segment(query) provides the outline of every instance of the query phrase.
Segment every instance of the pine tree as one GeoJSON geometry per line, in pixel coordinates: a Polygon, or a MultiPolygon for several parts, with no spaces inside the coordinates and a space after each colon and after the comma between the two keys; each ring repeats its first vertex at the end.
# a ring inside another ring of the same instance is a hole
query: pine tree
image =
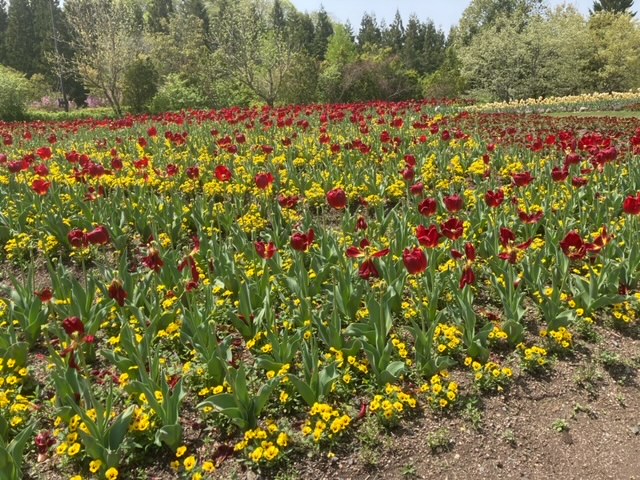
{"type": "Polygon", "coordinates": [[[394,53],[400,53],[403,47],[404,43],[405,30],[403,24],[401,16],[399,11],[397,10],[393,21],[385,32],[384,38],[384,42],[385,46],[390,47],[394,53]]]}
{"type": "Polygon", "coordinates": [[[635,12],[631,12],[630,10],[633,6],[634,2],[633,0],[595,0],[593,6],[593,10],[589,11],[592,15],[599,12],[603,11],[617,13],[628,13],[635,17],[635,12]]]}
{"type": "Polygon", "coordinates": [[[322,5],[317,15],[316,23],[314,31],[314,37],[312,53],[317,58],[324,61],[329,40],[334,31],[332,24],[326,11],[322,5]]]}
{"type": "Polygon", "coordinates": [[[5,54],[5,39],[7,27],[8,20],[6,7],[7,7],[5,0],[0,0],[0,65],[6,63],[5,54]]]}
{"type": "Polygon", "coordinates": [[[315,32],[314,22],[309,14],[293,11],[289,14],[288,21],[288,27],[290,31],[291,40],[292,44],[299,45],[304,53],[311,56],[314,48],[315,32]]]}
{"type": "Polygon", "coordinates": [[[420,73],[424,73],[423,56],[423,49],[425,45],[425,27],[420,21],[416,15],[412,14],[409,19],[405,32],[404,43],[402,53],[403,62],[408,69],[416,71],[420,73]]]}
{"type": "Polygon", "coordinates": [[[167,27],[166,22],[168,21],[170,14],[174,12],[172,0],[151,0],[149,4],[147,23],[149,30],[153,32],[167,32],[167,27]]]}
{"type": "Polygon", "coordinates": [[[36,70],[36,63],[34,60],[36,56],[35,46],[33,41],[34,33],[32,11],[28,0],[12,0],[9,5],[7,27],[5,35],[6,64],[11,67],[28,75],[32,75],[36,70]]]}
{"type": "Polygon", "coordinates": [[[358,33],[357,40],[358,46],[362,49],[366,44],[377,45],[375,46],[381,45],[382,37],[381,31],[376,19],[375,15],[365,13],[362,18],[360,29],[358,33]]]}
{"type": "Polygon", "coordinates": [[[421,73],[427,74],[431,74],[437,71],[445,60],[446,42],[446,37],[443,31],[437,29],[433,21],[428,20],[425,25],[424,31],[423,58],[422,66],[423,70],[421,73]]]}

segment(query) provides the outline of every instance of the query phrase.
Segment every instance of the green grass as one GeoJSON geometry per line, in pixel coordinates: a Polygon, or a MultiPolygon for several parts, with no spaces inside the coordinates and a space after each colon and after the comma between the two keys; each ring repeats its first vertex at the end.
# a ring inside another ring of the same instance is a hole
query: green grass
{"type": "Polygon", "coordinates": [[[62,111],[32,110],[28,110],[26,115],[28,120],[33,121],[71,121],[81,119],[86,119],[91,118],[95,119],[114,118],[115,115],[112,109],[107,107],[103,107],[101,108],[86,108],[74,110],[67,112],[62,111]]]}

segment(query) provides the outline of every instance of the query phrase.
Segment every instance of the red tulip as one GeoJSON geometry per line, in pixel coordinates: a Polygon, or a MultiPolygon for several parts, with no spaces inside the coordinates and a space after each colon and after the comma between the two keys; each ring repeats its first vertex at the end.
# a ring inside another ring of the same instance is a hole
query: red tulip
{"type": "Polygon", "coordinates": [[[369,227],[368,226],[365,218],[361,216],[361,217],[358,218],[356,224],[356,231],[365,230],[369,227]]]}
{"type": "Polygon", "coordinates": [[[567,154],[564,162],[565,168],[571,165],[576,165],[580,164],[581,160],[581,159],[580,155],[574,152],[567,154]]]}
{"type": "Polygon", "coordinates": [[[441,236],[436,226],[432,225],[427,228],[421,225],[416,228],[416,235],[418,240],[420,244],[426,248],[435,248],[438,246],[439,240],[441,236]]]}
{"type": "Polygon", "coordinates": [[[562,250],[567,257],[572,260],[578,260],[584,258],[586,254],[586,246],[578,232],[574,230],[568,233],[562,241],[560,241],[560,246],[562,250]]]}
{"type": "Polygon", "coordinates": [[[415,196],[419,196],[423,193],[424,189],[424,185],[422,182],[418,182],[410,187],[410,193],[415,196]]]}
{"type": "Polygon", "coordinates": [[[554,167],[552,170],[551,175],[554,182],[562,182],[566,180],[569,174],[569,173],[565,166],[565,168],[561,169],[558,167],[554,167]]]}
{"type": "Polygon", "coordinates": [[[35,179],[32,183],[31,187],[34,192],[41,196],[46,195],[50,188],[51,184],[52,183],[42,179],[35,179]]]}
{"type": "Polygon", "coordinates": [[[459,287],[461,289],[462,289],[467,285],[471,285],[475,283],[475,275],[471,267],[469,266],[463,270],[463,273],[460,280],[459,287]]]}
{"type": "Polygon", "coordinates": [[[83,323],[81,319],[77,317],[67,317],[62,323],[63,328],[67,334],[67,335],[71,336],[76,333],[80,336],[84,335],[85,328],[83,323]]]}
{"type": "Polygon", "coordinates": [[[51,289],[50,288],[46,288],[40,291],[35,291],[34,294],[39,298],[42,303],[46,303],[50,301],[53,297],[53,293],[51,289]]]}
{"type": "Polygon", "coordinates": [[[70,231],[67,236],[68,240],[72,247],[79,248],[86,247],[88,243],[85,233],[81,230],[76,228],[70,231]]]}
{"type": "Polygon", "coordinates": [[[344,190],[340,188],[337,188],[330,191],[326,194],[327,201],[330,206],[335,209],[344,209],[347,204],[347,199],[346,194],[344,190]]]}
{"type": "Polygon", "coordinates": [[[418,207],[420,214],[427,217],[435,214],[437,210],[437,201],[433,198],[427,198],[421,202],[418,207]]]}
{"type": "Polygon", "coordinates": [[[528,185],[536,178],[532,176],[530,172],[525,172],[523,173],[518,173],[513,175],[512,177],[515,185],[519,187],[523,187],[528,185]]]}
{"type": "Polygon", "coordinates": [[[142,263],[150,269],[158,273],[164,265],[164,263],[160,256],[159,251],[154,248],[151,248],[147,256],[142,259],[142,263]]]}
{"type": "Polygon", "coordinates": [[[298,196],[288,196],[280,195],[278,198],[278,202],[282,208],[287,208],[291,209],[296,207],[299,201],[299,200],[298,196]]]}
{"type": "Polygon", "coordinates": [[[496,191],[488,191],[485,195],[485,202],[489,207],[493,208],[497,208],[503,203],[504,199],[504,193],[500,188],[496,191]]]}
{"type": "Polygon", "coordinates": [[[121,282],[117,280],[113,280],[111,284],[109,285],[108,290],[109,298],[114,299],[119,306],[124,306],[125,301],[128,296],[127,292],[124,289],[121,282]]]}
{"type": "Polygon", "coordinates": [[[463,206],[463,200],[460,196],[456,194],[457,195],[453,195],[445,197],[444,200],[445,207],[449,213],[455,213],[461,210],[463,206]]]}
{"type": "Polygon", "coordinates": [[[368,259],[363,262],[359,268],[359,275],[361,279],[368,280],[371,278],[379,278],[380,275],[372,259],[368,259]]]}
{"type": "Polygon", "coordinates": [[[640,192],[635,196],[629,196],[624,200],[623,205],[623,210],[625,214],[632,215],[640,215],[640,192]]]}
{"type": "Polygon", "coordinates": [[[274,178],[272,174],[270,173],[260,173],[255,176],[255,183],[258,188],[262,190],[263,190],[267,188],[274,182],[274,178]]]}
{"type": "Polygon", "coordinates": [[[292,248],[297,251],[307,251],[312,244],[315,237],[315,232],[310,228],[306,234],[299,232],[294,233],[291,237],[290,243],[292,248]]]}
{"type": "Polygon", "coordinates": [[[464,231],[464,226],[463,222],[455,218],[451,218],[445,222],[441,226],[441,230],[443,235],[453,241],[457,240],[459,238],[463,235],[464,231]]]}
{"type": "Polygon", "coordinates": [[[539,211],[534,213],[528,214],[527,213],[523,211],[519,211],[519,217],[522,222],[526,224],[534,224],[540,221],[544,215],[543,211],[539,211]]]}
{"type": "Polygon", "coordinates": [[[226,166],[222,165],[218,165],[215,169],[215,175],[218,181],[225,182],[226,182],[230,181],[232,177],[232,173],[226,166]]]}
{"type": "Polygon", "coordinates": [[[195,179],[199,178],[200,174],[199,167],[197,166],[192,166],[194,167],[189,167],[186,169],[186,173],[187,177],[191,179],[195,179]]]}
{"type": "Polygon", "coordinates": [[[255,244],[255,249],[260,257],[267,260],[273,258],[277,250],[273,242],[266,243],[262,241],[256,241],[255,244]]]}
{"type": "Polygon", "coordinates": [[[103,226],[99,226],[86,234],[86,239],[89,244],[94,245],[104,245],[109,243],[110,238],[107,229],[103,226]]]}
{"type": "Polygon", "coordinates": [[[403,262],[405,266],[410,274],[415,275],[419,274],[425,271],[427,267],[427,258],[424,252],[421,248],[417,247],[411,250],[405,249],[403,253],[403,262]]]}

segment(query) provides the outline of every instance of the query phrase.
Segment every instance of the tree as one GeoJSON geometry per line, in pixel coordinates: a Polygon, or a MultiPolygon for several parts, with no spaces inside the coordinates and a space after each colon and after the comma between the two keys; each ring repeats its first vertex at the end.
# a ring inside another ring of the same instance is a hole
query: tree
{"type": "Polygon", "coordinates": [[[31,75],[36,72],[36,53],[35,46],[33,41],[34,35],[31,6],[28,0],[13,0],[9,3],[7,25],[5,36],[6,60],[6,65],[26,74],[31,75]]]}
{"type": "Polygon", "coordinates": [[[347,65],[355,61],[357,57],[357,47],[347,27],[339,24],[337,24],[329,41],[319,80],[319,90],[321,99],[326,102],[332,102],[341,101],[343,94],[341,88],[343,76],[347,65]]]}
{"type": "Polygon", "coordinates": [[[486,28],[493,26],[502,17],[509,17],[518,18],[520,22],[524,22],[517,27],[522,29],[526,23],[526,20],[532,16],[539,14],[544,10],[544,0],[473,0],[470,4],[464,11],[454,34],[456,44],[460,46],[465,46],[469,44],[472,38],[486,28]]]}
{"type": "Polygon", "coordinates": [[[5,41],[8,19],[6,7],[7,7],[5,0],[0,0],[0,65],[6,63],[6,58],[5,41]]]}
{"type": "Polygon", "coordinates": [[[334,31],[332,24],[326,11],[322,5],[316,17],[314,29],[314,35],[312,53],[314,57],[320,60],[324,60],[329,41],[329,39],[334,31]]]}
{"type": "Polygon", "coordinates": [[[633,16],[635,16],[635,12],[633,13],[629,11],[633,7],[634,1],[632,0],[596,0],[593,4],[593,10],[590,10],[590,14],[593,15],[599,12],[628,13],[633,16]]]}
{"type": "Polygon", "coordinates": [[[166,32],[167,28],[167,24],[170,14],[174,12],[172,0],[150,0],[147,15],[147,25],[150,31],[155,32],[166,32]]]}
{"type": "Polygon", "coordinates": [[[362,18],[359,33],[358,31],[357,41],[359,48],[362,49],[368,44],[376,46],[380,46],[382,42],[382,35],[375,16],[368,13],[365,13],[362,18]]]}
{"type": "Polygon", "coordinates": [[[117,0],[65,0],[65,12],[74,34],[72,38],[74,50],[73,66],[91,91],[97,91],[105,97],[116,114],[122,115],[122,100],[124,76],[130,65],[135,61],[140,50],[140,38],[136,36],[133,12],[131,4],[117,0]],[[93,20],[87,23],[87,17],[93,20]]]}
{"type": "Polygon", "coordinates": [[[404,44],[405,31],[399,10],[396,10],[393,22],[385,32],[383,40],[384,46],[392,49],[393,53],[398,54],[401,52],[404,44]]]}
{"type": "Polygon", "coordinates": [[[141,58],[128,67],[125,73],[123,92],[123,98],[124,104],[128,106],[133,113],[141,113],[147,110],[152,99],[158,91],[158,73],[153,64],[148,58],[144,59],[141,58]]]}
{"type": "MultiPolygon", "coordinates": [[[[222,0],[219,5],[219,10],[216,20],[216,27],[212,32],[217,48],[216,52],[223,75],[228,78],[240,83],[269,105],[273,105],[279,97],[285,78],[298,59],[303,48],[290,33],[289,28],[282,31],[275,29],[269,13],[272,6],[266,0],[255,0],[230,6],[228,0],[222,0]]],[[[285,9],[285,14],[288,18],[290,14],[285,9]]]]}
{"type": "Polygon", "coordinates": [[[194,16],[198,18],[202,21],[203,28],[206,36],[208,35],[210,30],[210,20],[208,12],[206,6],[202,0],[183,0],[182,5],[182,12],[185,14],[194,16]]]}

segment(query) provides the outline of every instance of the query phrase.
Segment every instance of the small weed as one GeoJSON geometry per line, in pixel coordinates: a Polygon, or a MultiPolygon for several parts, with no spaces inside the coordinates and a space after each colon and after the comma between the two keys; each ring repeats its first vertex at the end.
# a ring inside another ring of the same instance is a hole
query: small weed
{"type": "Polygon", "coordinates": [[[477,431],[481,430],[483,418],[483,414],[478,405],[479,403],[479,397],[471,397],[466,403],[464,408],[462,412],[462,417],[466,420],[470,422],[473,428],[477,431]]]}
{"type": "Polygon", "coordinates": [[[591,362],[586,365],[578,369],[575,380],[576,385],[586,390],[590,395],[595,395],[597,386],[601,382],[603,377],[595,362],[591,362]]]}
{"type": "Polygon", "coordinates": [[[502,439],[506,442],[513,447],[516,447],[517,445],[516,437],[514,432],[510,429],[506,429],[503,433],[502,435],[502,439]]]}
{"type": "Polygon", "coordinates": [[[568,422],[564,419],[558,419],[553,422],[552,427],[555,431],[560,432],[558,433],[564,432],[569,430],[569,426],[568,422]]]}
{"type": "Polygon", "coordinates": [[[584,413],[591,418],[597,418],[597,414],[595,412],[591,407],[582,405],[578,403],[576,403],[573,410],[572,419],[576,419],[578,414],[580,413],[584,413]]]}
{"type": "Polygon", "coordinates": [[[599,356],[600,363],[606,368],[614,368],[624,366],[625,362],[623,361],[618,353],[613,352],[605,350],[605,351],[601,352],[599,356]]]}
{"type": "Polygon", "coordinates": [[[412,464],[407,464],[402,468],[401,473],[404,477],[409,478],[417,478],[417,472],[415,466],[412,464]]]}
{"type": "Polygon", "coordinates": [[[617,402],[618,402],[621,407],[626,408],[627,406],[625,396],[622,394],[618,394],[616,397],[617,402]]]}
{"type": "Polygon", "coordinates": [[[427,443],[433,453],[447,451],[452,447],[453,441],[451,440],[449,430],[443,427],[431,433],[427,437],[427,443]]]}
{"type": "Polygon", "coordinates": [[[365,468],[370,469],[377,467],[380,461],[379,450],[381,449],[373,448],[367,446],[363,446],[359,453],[359,457],[365,468]]]}

